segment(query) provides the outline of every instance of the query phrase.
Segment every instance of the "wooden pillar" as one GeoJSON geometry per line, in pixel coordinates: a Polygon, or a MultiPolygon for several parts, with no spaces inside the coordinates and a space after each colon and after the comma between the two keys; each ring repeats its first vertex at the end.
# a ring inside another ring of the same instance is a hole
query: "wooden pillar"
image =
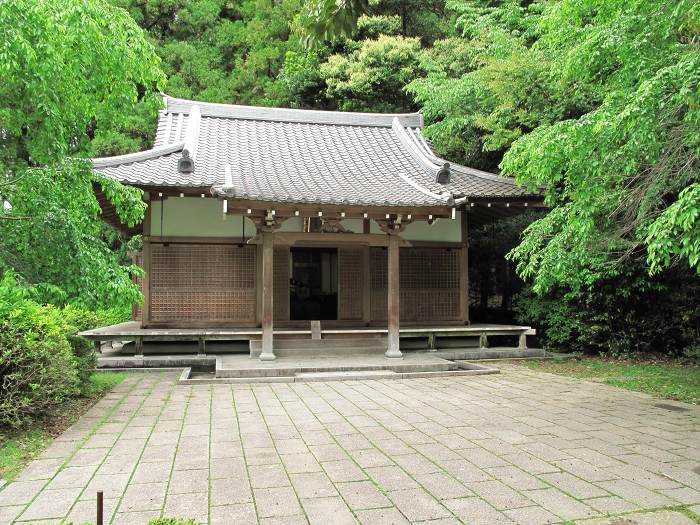
{"type": "Polygon", "coordinates": [[[388,346],[385,356],[388,358],[403,358],[399,343],[400,339],[399,327],[400,323],[399,278],[399,237],[398,233],[389,233],[388,254],[388,318],[388,346]]]}
{"type": "Polygon", "coordinates": [[[142,230],[143,236],[142,259],[142,264],[144,272],[143,279],[143,287],[142,292],[144,297],[144,301],[142,309],[141,322],[141,328],[146,327],[150,324],[151,312],[151,301],[150,297],[151,285],[151,244],[150,240],[151,230],[151,213],[152,201],[148,197],[147,206],[144,216],[142,230]]]}
{"type": "Polygon", "coordinates": [[[466,208],[460,213],[462,247],[460,250],[459,267],[460,277],[459,275],[460,297],[460,317],[466,326],[470,324],[469,313],[469,286],[468,263],[468,217],[466,208]]]}
{"type": "Polygon", "coordinates": [[[274,248],[273,233],[269,231],[262,231],[262,237],[263,243],[262,258],[262,347],[259,359],[262,361],[272,361],[276,359],[273,348],[273,259],[274,248]]]}

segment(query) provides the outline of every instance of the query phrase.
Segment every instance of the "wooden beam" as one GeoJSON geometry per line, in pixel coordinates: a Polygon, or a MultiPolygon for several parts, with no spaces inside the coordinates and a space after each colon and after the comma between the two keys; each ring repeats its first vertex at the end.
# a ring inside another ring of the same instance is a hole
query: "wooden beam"
{"type": "Polygon", "coordinates": [[[161,238],[160,236],[144,236],[144,241],[149,240],[153,244],[227,244],[236,245],[247,242],[249,238],[237,237],[206,237],[184,236],[165,236],[161,238]]]}
{"type": "Polygon", "coordinates": [[[400,301],[399,296],[400,292],[399,288],[400,284],[399,275],[399,242],[400,238],[398,233],[389,235],[388,256],[388,284],[387,288],[388,298],[388,346],[385,356],[388,358],[402,358],[399,343],[400,301]]]}
{"type": "Polygon", "coordinates": [[[228,208],[228,213],[238,215],[243,214],[249,216],[253,215],[260,216],[265,214],[269,210],[274,209],[278,218],[298,216],[313,217],[319,217],[319,211],[324,218],[344,219],[352,218],[385,219],[387,214],[394,216],[399,215],[406,217],[411,214],[413,220],[419,220],[431,215],[435,218],[450,218],[453,210],[447,206],[410,207],[402,206],[368,206],[325,204],[297,204],[231,199],[228,208]],[[251,209],[251,214],[246,213],[251,209]]]}
{"type": "Polygon", "coordinates": [[[259,357],[260,361],[273,361],[275,358],[273,347],[273,293],[274,271],[273,261],[274,245],[274,240],[273,233],[269,231],[262,231],[262,237],[263,241],[262,250],[262,325],[263,332],[262,337],[262,346],[261,353],[259,357]]]}
{"type": "MultiPolygon", "coordinates": [[[[350,245],[355,246],[362,244],[369,246],[376,246],[385,247],[389,245],[388,235],[382,234],[365,234],[341,233],[300,232],[275,232],[275,245],[302,246],[308,246],[333,244],[335,246],[350,245]]],[[[262,241],[261,236],[258,235],[248,240],[248,244],[260,244],[262,241]]],[[[413,246],[411,242],[400,237],[399,243],[401,247],[408,247],[413,246]]]]}

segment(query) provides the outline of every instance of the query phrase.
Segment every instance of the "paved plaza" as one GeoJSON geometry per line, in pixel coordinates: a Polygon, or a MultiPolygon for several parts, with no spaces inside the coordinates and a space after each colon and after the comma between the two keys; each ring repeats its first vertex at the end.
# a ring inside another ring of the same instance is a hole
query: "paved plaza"
{"type": "Polygon", "coordinates": [[[500,375],[422,379],[235,385],[176,385],[177,372],[133,373],[0,492],[0,523],[94,523],[96,490],[104,490],[106,523],[142,525],[157,516],[189,517],[208,524],[385,524],[392,523],[467,524],[612,523],[693,523],[687,508],[700,514],[700,409],[594,383],[536,372],[505,364],[500,375]],[[646,509],[674,508],[657,514],[631,514],[646,509]]]}

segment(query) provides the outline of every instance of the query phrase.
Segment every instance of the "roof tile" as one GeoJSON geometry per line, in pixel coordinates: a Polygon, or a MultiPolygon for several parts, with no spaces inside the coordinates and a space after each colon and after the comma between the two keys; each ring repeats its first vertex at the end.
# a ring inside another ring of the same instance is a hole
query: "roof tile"
{"type": "Polygon", "coordinates": [[[145,187],[207,187],[223,185],[226,163],[231,165],[234,197],[255,200],[301,203],[413,206],[427,206],[446,203],[438,194],[478,198],[527,197],[533,195],[510,179],[456,165],[452,166],[450,182],[444,186],[435,182],[435,174],[444,161],[436,156],[417,128],[409,127],[423,124],[420,115],[369,115],[209,104],[168,98],[167,109],[161,112],[156,132],[155,149],[182,143],[186,136],[192,105],[200,105],[201,116],[194,173],[178,172],[178,161],[182,156],[181,149],[161,155],[130,154],[97,162],[95,170],[127,184],[145,187]]]}

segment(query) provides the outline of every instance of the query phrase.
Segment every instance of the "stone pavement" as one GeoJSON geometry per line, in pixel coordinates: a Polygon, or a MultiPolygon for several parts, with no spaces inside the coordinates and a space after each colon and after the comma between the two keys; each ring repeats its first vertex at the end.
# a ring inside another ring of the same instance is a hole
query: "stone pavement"
{"type": "Polygon", "coordinates": [[[140,525],[159,515],[190,517],[209,524],[285,523],[360,524],[408,523],[531,524],[593,520],[597,523],[693,523],[686,512],[628,515],[635,511],[683,506],[700,514],[700,409],[598,384],[505,366],[502,375],[400,380],[282,384],[177,386],[174,372],[135,373],[95,406],[0,493],[0,523],[81,523],[94,520],[95,491],[104,490],[107,523],[140,525]],[[626,515],[622,518],[599,520],[607,515],[626,515]]]}

